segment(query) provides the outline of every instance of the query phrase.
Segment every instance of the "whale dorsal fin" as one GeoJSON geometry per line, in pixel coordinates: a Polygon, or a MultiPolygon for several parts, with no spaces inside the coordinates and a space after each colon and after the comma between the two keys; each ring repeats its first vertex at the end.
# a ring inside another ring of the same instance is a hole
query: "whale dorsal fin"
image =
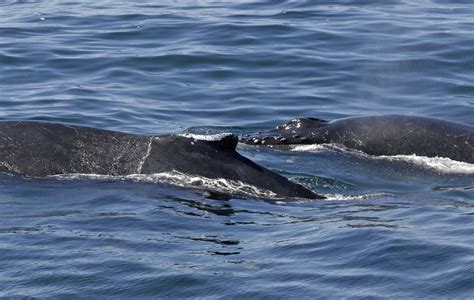
{"type": "Polygon", "coordinates": [[[227,151],[235,151],[238,143],[238,138],[236,135],[232,134],[228,134],[224,136],[221,139],[214,141],[218,147],[222,150],[227,151]]]}
{"type": "Polygon", "coordinates": [[[280,125],[275,129],[282,130],[298,129],[303,128],[317,128],[324,125],[328,123],[327,121],[322,119],[310,117],[306,117],[308,118],[297,118],[293,119],[286,123],[282,125],[280,125]]]}

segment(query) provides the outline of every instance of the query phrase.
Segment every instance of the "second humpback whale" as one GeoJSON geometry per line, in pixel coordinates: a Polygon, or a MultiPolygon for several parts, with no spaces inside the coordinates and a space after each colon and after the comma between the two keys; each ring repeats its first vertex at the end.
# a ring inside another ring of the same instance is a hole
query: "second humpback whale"
{"type": "Polygon", "coordinates": [[[313,118],[296,118],[271,130],[242,136],[239,141],[247,144],[256,145],[281,145],[304,144],[339,144],[345,147],[363,152],[370,155],[383,155],[387,156],[400,155],[413,155],[432,157],[443,157],[462,162],[474,163],[474,126],[433,118],[426,117],[399,115],[382,115],[379,116],[350,117],[329,122],[321,119],[313,118]]]}
{"type": "Polygon", "coordinates": [[[150,136],[138,135],[86,127],[54,123],[31,121],[1,121],[0,126],[0,171],[36,177],[63,174],[96,174],[109,175],[152,174],[175,171],[188,175],[205,177],[212,180],[225,179],[252,186],[270,192],[277,198],[299,198],[322,199],[323,197],[296,183],[247,159],[234,150],[239,140],[233,134],[221,135],[217,138],[208,139],[176,135],[150,136]]]}

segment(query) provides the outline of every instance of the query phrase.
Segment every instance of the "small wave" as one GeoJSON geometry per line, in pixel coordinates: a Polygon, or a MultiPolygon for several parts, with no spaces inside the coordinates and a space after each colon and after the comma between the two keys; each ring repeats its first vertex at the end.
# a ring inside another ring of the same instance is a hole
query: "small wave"
{"type": "Polygon", "coordinates": [[[240,181],[223,179],[223,178],[216,179],[200,176],[190,175],[176,171],[170,171],[172,172],[167,172],[151,174],[134,174],[119,176],[92,174],[64,174],[48,176],[51,177],[61,179],[103,179],[126,180],[130,180],[142,182],[165,183],[185,187],[189,187],[214,191],[231,194],[243,194],[254,197],[258,197],[270,199],[278,199],[277,195],[274,192],[253,186],[240,181]]]}

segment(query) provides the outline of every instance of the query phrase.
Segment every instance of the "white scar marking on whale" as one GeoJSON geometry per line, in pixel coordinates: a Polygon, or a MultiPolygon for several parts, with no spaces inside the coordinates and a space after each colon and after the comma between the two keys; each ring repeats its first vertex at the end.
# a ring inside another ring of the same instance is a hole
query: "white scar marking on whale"
{"type": "Polygon", "coordinates": [[[138,167],[137,173],[140,174],[141,174],[144,163],[149,156],[151,152],[152,146],[152,141],[156,138],[152,137],[149,140],[147,147],[147,151],[142,159],[139,164],[138,167]]]}

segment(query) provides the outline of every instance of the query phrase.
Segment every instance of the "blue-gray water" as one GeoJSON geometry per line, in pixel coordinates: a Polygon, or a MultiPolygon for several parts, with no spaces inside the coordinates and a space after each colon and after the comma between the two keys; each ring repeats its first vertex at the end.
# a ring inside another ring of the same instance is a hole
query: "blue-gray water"
{"type": "MultiPolygon", "coordinates": [[[[250,132],[274,126],[298,115],[330,119],[358,115],[396,113],[439,117],[474,125],[474,6],[471,1],[424,0],[416,1],[208,1],[204,0],[144,1],[5,1],[0,2],[0,119],[31,119],[72,123],[142,134],[178,133],[190,127],[199,132],[250,132]]],[[[228,201],[207,199],[202,191],[157,183],[110,179],[30,179],[0,174],[0,296],[114,297],[301,298],[351,297],[398,298],[471,298],[474,293],[474,176],[472,165],[425,166],[415,162],[371,158],[328,149],[310,152],[288,152],[240,146],[240,153],[317,191],[330,196],[332,201],[314,201],[285,204],[236,197],[228,201]]]]}

